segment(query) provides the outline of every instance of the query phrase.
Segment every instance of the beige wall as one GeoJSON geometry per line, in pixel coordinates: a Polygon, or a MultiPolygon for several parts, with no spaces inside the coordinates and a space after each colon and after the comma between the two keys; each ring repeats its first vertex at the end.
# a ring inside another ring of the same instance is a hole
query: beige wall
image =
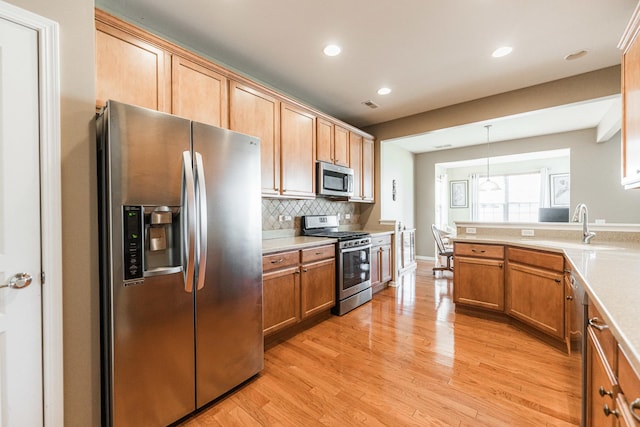
{"type": "Polygon", "coordinates": [[[65,427],[83,427],[99,425],[100,406],[99,381],[99,322],[96,185],[95,150],[93,123],[95,108],[94,59],[94,2],[89,0],[7,0],[12,4],[58,22],[60,31],[61,137],[62,183],[63,293],[64,315],[64,374],[65,427]]]}
{"type": "Polygon", "coordinates": [[[380,179],[378,184],[380,191],[376,197],[381,203],[381,219],[386,220],[396,220],[400,221],[408,228],[414,227],[414,175],[413,154],[401,148],[391,144],[382,144],[380,151],[380,157],[382,160],[380,166],[380,179]],[[393,200],[392,193],[392,183],[394,179],[396,182],[396,200],[393,200]]]}

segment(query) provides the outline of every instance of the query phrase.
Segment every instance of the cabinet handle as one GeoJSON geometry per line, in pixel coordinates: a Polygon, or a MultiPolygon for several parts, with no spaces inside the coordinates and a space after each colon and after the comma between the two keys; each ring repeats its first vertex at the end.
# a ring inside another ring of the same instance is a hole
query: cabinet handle
{"type": "Polygon", "coordinates": [[[573,300],[573,296],[569,295],[565,298],[569,301],[572,301],[573,300]]]}
{"type": "Polygon", "coordinates": [[[315,252],[315,255],[322,255],[322,252],[315,252]]]}
{"type": "Polygon", "coordinates": [[[281,258],[277,260],[273,260],[272,259],[271,264],[275,264],[284,262],[284,258],[281,258]]]}
{"type": "Polygon", "coordinates": [[[307,272],[308,271],[306,267],[305,269],[304,267],[303,272],[307,272]]]}
{"type": "Polygon", "coordinates": [[[608,404],[605,404],[603,408],[603,409],[605,416],[614,415],[615,417],[619,417],[619,413],[617,410],[611,409],[609,408],[608,404]]]}
{"type": "Polygon", "coordinates": [[[608,391],[602,386],[600,386],[598,390],[598,392],[601,397],[608,396],[613,397],[613,393],[612,391],[608,391]]]}
{"type": "Polygon", "coordinates": [[[561,279],[555,279],[555,282],[559,284],[561,283],[561,279]]]}
{"type": "Polygon", "coordinates": [[[484,250],[472,249],[472,252],[475,253],[485,253],[486,251],[484,250]]]}
{"type": "Polygon", "coordinates": [[[636,398],[629,406],[629,408],[633,417],[636,421],[640,422],[640,416],[634,411],[639,408],[640,408],[640,398],[636,398]]]}
{"type": "Polygon", "coordinates": [[[296,270],[292,273],[295,274],[300,274],[300,271],[298,270],[296,270]]]}
{"type": "Polygon", "coordinates": [[[609,328],[608,325],[604,324],[598,324],[599,320],[598,317],[594,317],[594,318],[588,320],[588,324],[599,331],[602,331],[609,328]]]}

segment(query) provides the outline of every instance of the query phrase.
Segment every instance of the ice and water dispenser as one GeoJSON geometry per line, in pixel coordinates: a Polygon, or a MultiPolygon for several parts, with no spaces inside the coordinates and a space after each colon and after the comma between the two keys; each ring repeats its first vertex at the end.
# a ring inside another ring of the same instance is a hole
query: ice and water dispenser
{"type": "Polygon", "coordinates": [[[123,220],[124,284],[129,285],[142,283],[145,277],[176,273],[181,271],[180,242],[180,208],[168,206],[123,206],[123,220]]]}

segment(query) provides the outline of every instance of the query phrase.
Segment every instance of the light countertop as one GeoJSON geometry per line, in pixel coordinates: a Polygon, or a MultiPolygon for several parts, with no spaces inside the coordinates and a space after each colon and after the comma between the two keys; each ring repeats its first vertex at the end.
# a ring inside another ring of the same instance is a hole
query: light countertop
{"type": "Polygon", "coordinates": [[[640,243],[631,241],[596,241],[597,237],[589,244],[582,244],[579,239],[542,239],[499,235],[495,236],[485,235],[480,236],[459,234],[453,242],[464,242],[502,244],[562,252],[569,263],[571,271],[583,284],[590,300],[601,313],[616,339],[627,355],[638,373],[640,370],[640,243]]]}

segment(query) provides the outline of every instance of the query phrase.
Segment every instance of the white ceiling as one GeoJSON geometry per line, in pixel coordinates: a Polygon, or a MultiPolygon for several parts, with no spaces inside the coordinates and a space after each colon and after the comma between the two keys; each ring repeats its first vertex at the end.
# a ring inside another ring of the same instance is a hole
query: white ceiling
{"type": "Polygon", "coordinates": [[[603,68],[621,63],[617,45],[636,4],[635,0],[204,0],[96,0],[96,6],[126,18],[204,54],[223,64],[349,123],[360,127],[603,68]],[[330,42],[342,45],[342,54],[332,58],[322,55],[322,48],[330,42]],[[502,45],[513,45],[512,55],[496,59],[491,57],[492,51],[502,45]],[[563,60],[565,55],[585,49],[587,56],[571,61],[563,60]],[[390,86],[392,93],[385,96],[375,94],[380,86],[390,86]],[[361,103],[367,100],[373,100],[380,107],[372,110],[361,103]]]}

